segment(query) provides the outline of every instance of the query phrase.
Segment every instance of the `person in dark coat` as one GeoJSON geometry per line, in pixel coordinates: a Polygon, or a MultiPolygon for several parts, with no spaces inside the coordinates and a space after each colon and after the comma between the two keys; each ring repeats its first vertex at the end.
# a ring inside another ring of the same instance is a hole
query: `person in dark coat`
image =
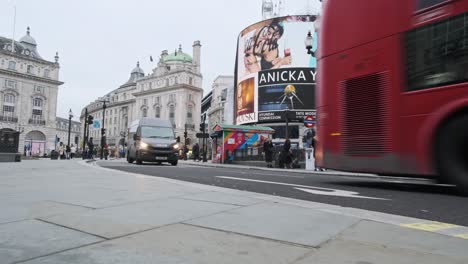
{"type": "Polygon", "coordinates": [[[95,150],[92,138],[91,137],[88,143],[88,159],[94,159],[94,152],[95,150]]]}
{"type": "Polygon", "coordinates": [[[269,139],[263,143],[263,148],[265,155],[265,159],[268,168],[273,168],[272,162],[273,158],[273,145],[271,139],[269,139]]]}
{"type": "Polygon", "coordinates": [[[282,162],[286,167],[287,168],[291,168],[292,159],[291,148],[291,143],[289,139],[286,139],[284,145],[283,144],[283,149],[281,154],[282,162]]]}
{"type": "Polygon", "coordinates": [[[195,143],[193,147],[192,146],[192,150],[194,157],[194,161],[199,161],[200,159],[199,154],[200,156],[200,149],[198,143],[195,143]]]}

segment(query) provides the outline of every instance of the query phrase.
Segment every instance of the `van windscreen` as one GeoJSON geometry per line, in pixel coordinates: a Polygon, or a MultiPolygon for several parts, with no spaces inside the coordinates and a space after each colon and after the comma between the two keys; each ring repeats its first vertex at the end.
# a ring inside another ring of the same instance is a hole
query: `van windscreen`
{"type": "Polygon", "coordinates": [[[146,138],[162,138],[173,139],[174,137],[174,133],[172,128],[166,127],[145,126],[144,126],[142,127],[141,128],[141,137],[146,138]]]}

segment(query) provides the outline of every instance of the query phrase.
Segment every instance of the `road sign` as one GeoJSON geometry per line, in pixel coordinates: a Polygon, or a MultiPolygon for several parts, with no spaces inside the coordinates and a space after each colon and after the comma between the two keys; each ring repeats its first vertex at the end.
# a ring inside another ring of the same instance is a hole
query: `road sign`
{"type": "Polygon", "coordinates": [[[304,120],[304,125],[308,128],[313,128],[315,126],[316,122],[316,120],[314,116],[308,115],[310,116],[306,116],[304,120]]]}
{"type": "Polygon", "coordinates": [[[209,134],[207,133],[196,133],[196,137],[199,138],[209,138],[209,134]]]}
{"type": "Polygon", "coordinates": [[[91,126],[95,129],[99,129],[101,128],[101,124],[100,120],[98,120],[94,119],[93,122],[93,126],[91,126]]]}

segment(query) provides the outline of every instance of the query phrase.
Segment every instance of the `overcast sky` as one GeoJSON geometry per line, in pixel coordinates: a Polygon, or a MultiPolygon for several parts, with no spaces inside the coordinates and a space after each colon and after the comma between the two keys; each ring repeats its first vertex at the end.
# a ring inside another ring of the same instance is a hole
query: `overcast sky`
{"type": "MultiPolygon", "coordinates": [[[[211,89],[212,81],[219,75],[233,75],[237,37],[241,30],[251,24],[261,20],[261,0],[141,0],[82,0],[78,1],[58,0],[0,0],[0,36],[11,38],[13,34],[13,17],[15,4],[17,10],[15,39],[18,40],[26,34],[26,27],[31,26],[31,35],[37,41],[39,54],[46,60],[54,61],[55,51],[59,51],[61,70],[60,80],[66,83],[59,88],[57,116],[67,117],[70,107],[77,118],[83,107],[93,100],[111,91],[127,81],[138,60],[146,75],[152,71],[162,50],[166,49],[172,52],[181,44],[184,51],[192,55],[193,40],[200,40],[202,44],[201,65],[203,77],[203,86],[205,93],[211,89]],[[152,64],[149,59],[151,54],[155,60],[152,64]]],[[[310,10],[318,10],[318,0],[287,0],[285,8],[285,14],[295,14],[304,13],[309,5],[310,10]]]]}

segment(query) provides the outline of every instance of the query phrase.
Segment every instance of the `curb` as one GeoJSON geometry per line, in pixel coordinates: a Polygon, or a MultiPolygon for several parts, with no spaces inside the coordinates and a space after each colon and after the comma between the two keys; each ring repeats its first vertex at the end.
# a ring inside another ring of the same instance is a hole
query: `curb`
{"type": "Polygon", "coordinates": [[[240,169],[265,171],[280,172],[286,171],[289,173],[313,175],[319,174],[328,176],[339,177],[362,178],[381,180],[401,182],[404,181],[404,182],[422,184],[435,184],[435,179],[423,178],[400,177],[398,176],[385,176],[373,174],[361,173],[356,173],[336,171],[309,171],[302,169],[301,170],[295,169],[266,168],[261,167],[238,165],[230,165],[206,163],[198,163],[192,162],[180,161],[180,164],[197,166],[199,167],[222,168],[240,169]]]}

